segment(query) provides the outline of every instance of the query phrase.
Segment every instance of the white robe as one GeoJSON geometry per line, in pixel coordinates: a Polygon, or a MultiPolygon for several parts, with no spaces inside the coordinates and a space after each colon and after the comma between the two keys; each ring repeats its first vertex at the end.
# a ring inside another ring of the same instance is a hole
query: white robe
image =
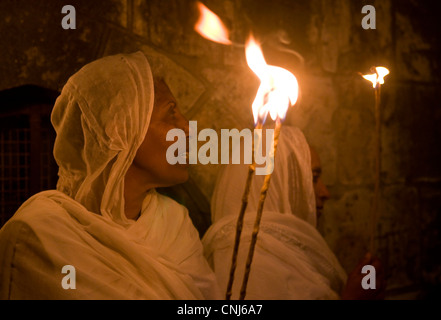
{"type": "Polygon", "coordinates": [[[55,105],[52,114],[52,122],[57,134],[53,153],[59,166],[59,178],[57,189],[39,193],[26,201],[0,231],[0,299],[215,299],[220,297],[214,274],[203,255],[202,244],[185,208],[171,199],[151,190],[143,201],[141,214],[137,221],[127,219],[124,213],[124,177],[147,131],[153,107],[154,95],[152,74],[146,57],[140,52],[134,54],[105,57],[87,65],[69,79],[55,105]],[[61,271],[66,264],[75,267],[75,289],[64,289],[62,283],[64,275],[61,271]]]}
{"type": "MultiPolygon", "coordinates": [[[[265,203],[247,287],[246,299],[338,299],[340,291],[346,280],[346,274],[331,250],[316,228],[315,198],[313,189],[309,147],[301,131],[295,127],[283,126],[281,132],[275,161],[275,165],[265,203]]],[[[248,170],[247,165],[227,165],[221,170],[212,199],[212,218],[213,224],[205,234],[203,240],[205,255],[214,269],[224,295],[227,287],[236,230],[236,225],[248,170]]],[[[238,299],[241,286],[262,184],[264,177],[255,175],[253,179],[240,242],[232,299],[238,299]]]]}

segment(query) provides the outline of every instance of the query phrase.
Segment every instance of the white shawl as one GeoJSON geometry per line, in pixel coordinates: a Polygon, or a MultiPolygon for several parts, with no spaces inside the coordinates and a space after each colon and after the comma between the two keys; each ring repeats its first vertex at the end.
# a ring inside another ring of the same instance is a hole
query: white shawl
{"type": "Polygon", "coordinates": [[[105,57],[87,65],[69,79],[55,105],[52,114],[52,122],[57,134],[53,153],[59,166],[59,179],[56,190],[41,192],[26,201],[0,231],[0,299],[188,299],[219,298],[215,278],[204,257],[198,233],[191,221],[185,208],[174,201],[151,190],[143,202],[141,214],[137,221],[127,219],[124,213],[124,177],[148,129],[154,101],[153,79],[149,64],[143,53],[105,57]],[[63,289],[62,284],[62,268],[66,265],[74,266],[76,273],[76,289],[63,289]]]}
{"type": "MultiPolygon", "coordinates": [[[[309,149],[307,142],[300,130],[292,127],[284,126],[281,132],[275,161],[275,165],[266,199],[248,283],[246,299],[338,299],[340,291],[346,280],[346,275],[335,256],[315,227],[316,221],[315,205],[309,149]]],[[[248,169],[246,165],[228,165],[221,170],[212,199],[212,216],[213,224],[204,236],[203,240],[205,255],[213,267],[222,290],[225,292],[228,281],[235,235],[237,217],[239,213],[248,169]]],[[[265,176],[254,176],[249,198],[240,245],[232,298],[237,300],[240,290],[261,188],[265,176]]]]}

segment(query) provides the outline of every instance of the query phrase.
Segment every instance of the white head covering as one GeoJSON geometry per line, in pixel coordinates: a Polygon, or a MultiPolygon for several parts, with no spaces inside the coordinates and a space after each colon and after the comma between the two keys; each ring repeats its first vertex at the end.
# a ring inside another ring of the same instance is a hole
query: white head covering
{"type": "MultiPolygon", "coordinates": [[[[346,276],[337,259],[315,227],[316,223],[315,200],[309,147],[303,134],[299,129],[283,125],[275,159],[275,164],[265,202],[247,288],[247,299],[337,299],[341,288],[345,281],[346,276]]],[[[212,200],[212,214],[213,224],[205,234],[203,240],[205,254],[214,269],[221,288],[225,290],[228,281],[235,236],[237,217],[239,213],[248,171],[247,165],[228,165],[221,172],[216,185],[212,200]]],[[[239,250],[232,298],[238,298],[243,276],[261,188],[265,176],[254,176],[246,210],[239,250]]]]}
{"type": "Polygon", "coordinates": [[[59,180],[56,188],[86,207],[90,211],[103,215],[122,225],[130,224],[124,213],[124,200],[123,187],[124,177],[134,158],[136,153],[146,134],[153,108],[154,100],[153,79],[149,64],[144,54],[138,52],[133,54],[106,57],[88,64],[68,80],[54,106],[51,119],[57,134],[54,147],[54,156],[59,168],[59,180]]]}
{"type": "Polygon", "coordinates": [[[54,149],[54,155],[59,167],[58,191],[45,191],[35,195],[26,201],[0,231],[0,299],[187,299],[218,298],[218,293],[215,277],[203,255],[203,249],[198,234],[189,217],[187,209],[174,201],[151,190],[143,201],[140,217],[135,221],[127,219],[124,212],[124,177],[147,133],[154,102],[154,91],[152,74],[146,58],[142,52],[132,54],[109,56],[90,63],[69,79],[55,105],[52,115],[52,121],[57,133],[54,149]],[[76,290],[65,290],[61,285],[62,269],[66,264],[76,268],[76,290]]]}

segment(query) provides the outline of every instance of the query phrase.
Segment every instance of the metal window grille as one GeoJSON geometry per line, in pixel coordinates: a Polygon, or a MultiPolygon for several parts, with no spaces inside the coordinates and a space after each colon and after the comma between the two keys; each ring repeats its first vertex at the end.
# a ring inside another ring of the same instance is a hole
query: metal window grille
{"type": "Polygon", "coordinates": [[[1,130],[0,137],[0,180],[1,200],[0,223],[3,225],[11,215],[18,207],[20,203],[24,202],[30,193],[30,187],[29,183],[31,154],[30,153],[30,128],[9,128],[6,130],[1,130]]]}
{"type": "Polygon", "coordinates": [[[54,189],[56,185],[58,168],[53,157],[53,145],[55,134],[50,123],[50,113],[55,99],[53,95],[42,103],[41,93],[45,93],[45,89],[32,86],[26,86],[8,90],[0,93],[0,228],[29,197],[43,190],[54,189]]]}

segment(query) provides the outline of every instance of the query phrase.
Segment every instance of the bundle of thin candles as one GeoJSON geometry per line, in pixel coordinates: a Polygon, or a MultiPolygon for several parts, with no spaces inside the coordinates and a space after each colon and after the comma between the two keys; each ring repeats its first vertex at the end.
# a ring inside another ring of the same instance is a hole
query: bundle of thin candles
{"type": "MultiPolygon", "coordinates": [[[[259,231],[263,208],[267,193],[270,183],[272,173],[266,175],[261,189],[255,222],[248,254],[246,262],[245,270],[239,299],[244,300],[246,293],[246,289],[248,281],[251,265],[253,259],[255,247],[257,240],[257,236],[259,231]]],[[[272,151],[273,155],[271,156],[275,157],[281,128],[282,124],[281,120],[277,117],[275,127],[273,145],[272,151]]]]}
{"type": "MultiPolygon", "coordinates": [[[[230,269],[229,280],[227,286],[226,295],[226,299],[231,300],[233,281],[234,283],[234,276],[235,270],[237,266],[237,255],[239,247],[241,234],[242,233],[243,223],[245,213],[248,203],[248,198],[251,187],[252,179],[254,175],[256,166],[254,154],[255,150],[254,138],[252,144],[252,164],[249,165],[248,173],[242,200],[241,208],[238,217],[236,225],[236,232],[231,265],[230,269]]],[[[259,121],[255,128],[258,130],[262,129],[262,123],[259,121]]]]}

